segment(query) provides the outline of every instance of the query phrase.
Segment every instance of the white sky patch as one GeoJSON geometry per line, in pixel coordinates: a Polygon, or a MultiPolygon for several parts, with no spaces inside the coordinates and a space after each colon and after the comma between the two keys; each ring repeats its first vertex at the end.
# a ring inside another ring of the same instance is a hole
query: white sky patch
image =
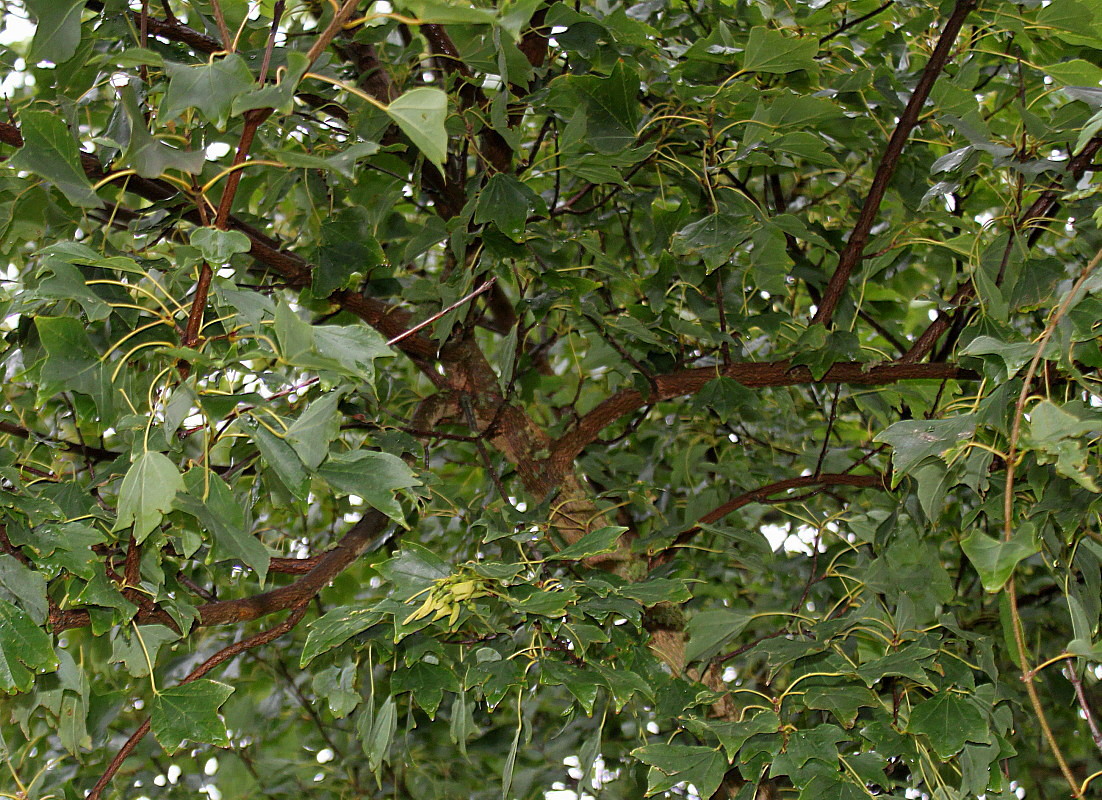
{"type": "Polygon", "coordinates": [[[0,44],[7,46],[30,41],[34,34],[36,27],[35,23],[30,20],[25,11],[21,2],[10,2],[8,6],[8,12],[3,15],[3,26],[0,30],[0,44]]]}
{"type": "Polygon", "coordinates": [[[206,159],[215,161],[227,155],[232,148],[228,143],[222,142],[213,142],[205,149],[206,159]]]}

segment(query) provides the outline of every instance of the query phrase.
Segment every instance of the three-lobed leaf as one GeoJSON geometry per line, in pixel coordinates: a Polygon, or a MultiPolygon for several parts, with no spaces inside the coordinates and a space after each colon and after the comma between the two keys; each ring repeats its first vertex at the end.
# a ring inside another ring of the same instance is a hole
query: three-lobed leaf
{"type": "Polygon", "coordinates": [[[113,530],[117,531],[133,525],[133,534],[137,542],[143,541],[160,523],[163,517],[171,508],[177,492],[186,490],[185,483],[176,465],[162,453],[146,450],[133,462],[120,487],[117,519],[113,530]]]}
{"type": "Polygon", "coordinates": [[[234,691],[234,687],[208,679],[200,679],[188,683],[159,690],[153,698],[150,711],[150,725],[155,737],[168,754],[175,753],[188,742],[209,744],[224,747],[229,745],[229,736],[225,724],[218,714],[218,710],[234,691]]]}

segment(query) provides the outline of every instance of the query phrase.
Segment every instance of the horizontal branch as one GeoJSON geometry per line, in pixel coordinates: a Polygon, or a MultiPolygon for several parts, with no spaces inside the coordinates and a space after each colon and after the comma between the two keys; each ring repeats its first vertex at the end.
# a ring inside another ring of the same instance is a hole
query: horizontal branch
{"type": "MultiPolygon", "coordinates": [[[[373,510],[366,513],[349,531],[337,545],[320,556],[312,569],[293,583],[254,596],[205,604],[198,609],[199,618],[196,624],[200,626],[213,626],[250,621],[273,613],[298,607],[310,600],[363,553],[380,547],[387,539],[382,535],[389,523],[388,517],[380,511],[373,510]]],[[[89,613],[84,609],[51,609],[48,622],[55,633],[74,628],[87,626],[90,622],[89,613]]],[[[159,610],[139,611],[134,620],[139,624],[158,622],[176,628],[175,622],[165,611],[159,610]]]]}
{"type": "Polygon", "coordinates": [[[887,489],[887,477],[881,474],[867,475],[855,475],[847,473],[825,473],[817,475],[800,476],[781,480],[746,492],[731,499],[701,517],[695,526],[684,531],[677,537],[675,544],[682,544],[701,530],[700,525],[713,524],[729,514],[753,502],[759,502],[781,492],[799,488],[835,486],[848,486],[887,489]]]}
{"type": "Polygon", "coordinates": [[[46,442],[55,447],[59,447],[68,452],[78,453],[87,458],[98,460],[113,460],[121,454],[102,448],[68,441],[58,438],[37,433],[16,424],[0,421],[0,433],[9,434],[24,439],[46,442]]]}
{"type": "Polygon", "coordinates": [[[822,384],[883,385],[912,380],[944,380],[949,379],[972,380],[978,377],[975,373],[952,364],[881,364],[873,366],[857,362],[836,363],[821,379],[816,380],[806,366],[795,365],[785,360],[775,362],[730,364],[725,366],[695,368],[655,377],[651,396],[644,397],[639,391],[632,389],[623,390],[606,399],[580,419],[575,426],[551,445],[551,461],[568,463],[597,438],[603,429],[623,416],[651,403],[669,400],[681,396],[694,394],[715,378],[724,377],[750,388],[776,387],[818,383],[822,384]]]}

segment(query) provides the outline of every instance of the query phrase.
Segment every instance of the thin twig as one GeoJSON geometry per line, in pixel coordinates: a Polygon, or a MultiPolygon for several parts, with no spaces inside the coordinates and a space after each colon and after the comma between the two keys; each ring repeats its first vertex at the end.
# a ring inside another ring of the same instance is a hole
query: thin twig
{"type": "Polygon", "coordinates": [[[219,0],[210,0],[212,8],[222,41],[224,47],[227,53],[232,53],[234,49],[234,44],[229,32],[219,0]]]}
{"type": "Polygon", "coordinates": [[[1070,657],[1064,671],[1068,679],[1072,684],[1081,710],[1091,732],[1092,739],[1098,749],[1102,753],[1102,732],[1099,728],[1089,701],[1085,692],[1082,681],[1075,668],[1075,661],[1070,657]]]}
{"type": "Polygon", "coordinates": [[[476,289],[451,305],[418,324],[387,341],[387,346],[392,346],[411,336],[477,296],[489,290],[496,282],[496,277],[492,277],[476,289]]]}
{"type": "MultiPolygon", "coordinates": [[[[1033,381],[1045,350],[1058,324],[1078,298],[1081,289],[1102,260],[1101,248],[1087,265],[1052,316],[1038,340],[1035,353],[1026,371],[1015,407],[1009,438],[1006,459],[1006,480],[1003,498],[1003,542],[1011,542],[1014,530],[1014,486],[1017,463],[1017,447],[1021,432],[1021,425],[1033,381]]],[[[1082,797],[1079,785],[1064,756],[1049,723],[1034,682],[1035,673],[1030,664],[1022,621],[1018,609],[1015,574],[1011,572],[1006,588],[1009,603],[1012,629],[1017,651],[1017,658],[1029,699],[1044,737],[1074,797],[1082,797]]]]}
{"type": "Polygon", "coordinates": [[[817,460],[816,467],[813,474],[820,475],[825,456],[828,450],[829,440],[832,433],[837,413],[839,395],[841,388],[841,384],[837,384],[833,396],[822,447],[817,460]]]}
{"type": "Polygon", "coordinates": [[[821,45],[839,35],[845,31],[866,21],[878,15],[889,8],[894,4],[894,0],[889,0],[878,8],[852,20],[844,23],[830,33],[820,38],[819,43],[821,45]]]}

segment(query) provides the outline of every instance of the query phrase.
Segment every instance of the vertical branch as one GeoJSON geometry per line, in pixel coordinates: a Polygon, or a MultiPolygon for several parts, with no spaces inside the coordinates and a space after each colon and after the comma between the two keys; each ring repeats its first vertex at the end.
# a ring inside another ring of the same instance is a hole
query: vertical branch
{"type": "Polygon", "coordinates": [[[1096,747],[1102,753],[1102,731],[1099,727],[1084,689],[1082,681],[1076,671],[1074,659],[1069,658],[1064,671],[1075,692],[1079,706],[1091,732],[1092,739],[1096,747]]]}
{"type": "MultiPolygon", "coordinates": [[[[1053,314],[1037,342],[1036,350],[1023,378],[1023,383],[1014,410],[1006,457],[1006,479],[1003,500],[1003,542],[1010,542],[1014,529],[1014,485],[1018,456],[1017,447],[1021,432],[1021,425],[1032,384],[1047,345],[1060,321],[1071,307],[1087,280],[1102,261],[1102,250],[1099,250],[1085,268],[1060,305],[1053,314]]],[[[1061,750],[1049,723],[1035,685],[1035,670],[1030,663],[1030,656],[1025,640],[1023,625],[1019,611],[1015,576],[1012,571],[1006,586],[1010,609],[1011,626],[1017,652],[1017,658],[1029,700],[1048,746],[1072,792],[1072,796],[1077,798],[1082,796],[1079,786],[1061,750]]]]}
{"type": "Polygon", "coordinates": [[[230,35],[219,0],[210,0],[216,22],[223,45],[227,53],[232,53],[234,50],[234,42],[230,35]]]}
{"type": "Polygon", "coordinates": [[[979,0],[959,0],[947,22],[915,88],[891,136],[878,165],[870,190],[835,271],[828,284],[812,321],[829,327],[838,303],[844,293],[848,279],[861,259],[880,206],[910,133],[918,123],[920,113],[938,76],[949,59],[951,49],[968,15],[977,4],[979,0]]]}
{"type": "MultiPolygon", "coordinates": [[[[214,224],[219,230],[226,230],[234,197],[240,182],[242,171],[239,167],[245,160],[250,149],[258,127],[271,113],[272,109],[255,109],[246,112],[245,123],[216,214],[214,224]]],[[[201,267],[192,304],[189,313],[183,343],[187,347],[194,347],[198,341],[213,272],[211,266],[204,260],[201,267]]],[[[265,83],[275,39],[286,0],[277,0],[274,7],[272,23],[257,83],[261,86],[265,83]]],[[[232,49],[219,4],[215,1],[213,5],[225,45],[232,49]]],[[[201,211],[201,216],[205,217],[205,211],[201,211]]],[[[203,202],[200,197],[200,209],[203,202]]]]}

